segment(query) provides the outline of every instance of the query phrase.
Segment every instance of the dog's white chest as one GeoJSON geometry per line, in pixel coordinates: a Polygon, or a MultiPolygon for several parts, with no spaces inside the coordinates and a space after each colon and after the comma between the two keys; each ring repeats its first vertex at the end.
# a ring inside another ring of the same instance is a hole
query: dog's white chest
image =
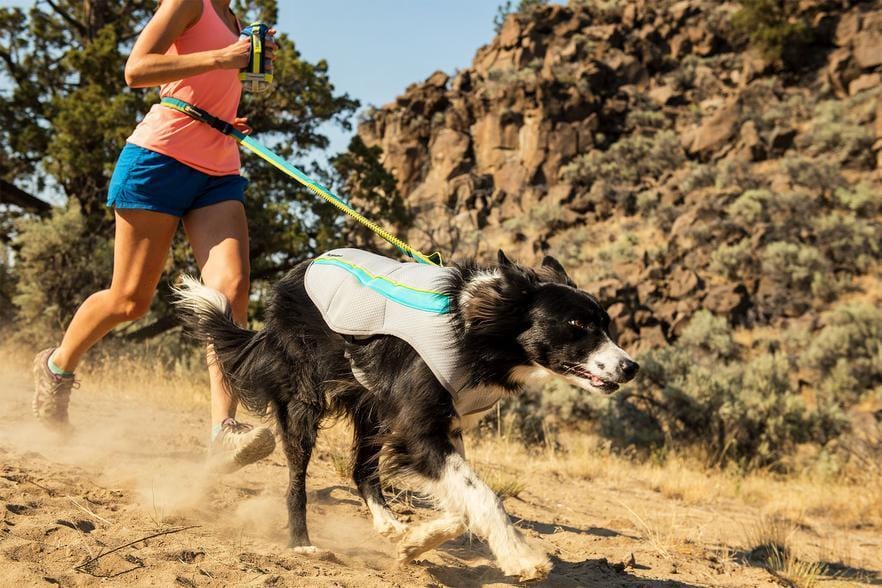
{"type": "Polygon", "coordinates": [[[305,277],[305,290],[332,331],[340,334],[356,336],[391,335],[400,338],[412,346],[426,363],[440,383],[456,398],[463,386],[465,375],[461,369],[449,312],[450,299],[440,289],[448,272],[445,268],[416,263],[404,263],[358,249],[345,248],[330,251],[315,259],[307,270],[305,277]]]}

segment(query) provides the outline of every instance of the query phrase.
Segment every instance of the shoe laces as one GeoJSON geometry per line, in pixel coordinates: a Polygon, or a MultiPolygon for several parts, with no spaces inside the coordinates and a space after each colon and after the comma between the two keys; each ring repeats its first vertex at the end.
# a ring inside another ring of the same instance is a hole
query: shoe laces
{"type": "Polygon", "coordinates": [[[72,377],[62,377],[53,374],[49,392],[51,397],[58,398],[69,396],[74,389],[78,389],[80,386],[80,381],[75,379],[72,377]]]}

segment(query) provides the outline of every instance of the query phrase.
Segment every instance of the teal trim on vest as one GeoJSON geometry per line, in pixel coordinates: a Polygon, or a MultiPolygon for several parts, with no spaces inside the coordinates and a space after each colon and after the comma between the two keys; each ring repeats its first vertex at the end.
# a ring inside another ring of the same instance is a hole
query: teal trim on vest
{"type": "Polygon", "coordinates": [[[404,306],[418,310],[438,314],[447,314],[450,310],[450,301],[448,296],[440,292],[413,288],[383,276],[378,276],[373,274],[361,267],[343,260],[327,257],[319,257],[312,263],[336,266],[345,270],[354,277],[364,286],[371,289],[386,298],[404,306]]]}

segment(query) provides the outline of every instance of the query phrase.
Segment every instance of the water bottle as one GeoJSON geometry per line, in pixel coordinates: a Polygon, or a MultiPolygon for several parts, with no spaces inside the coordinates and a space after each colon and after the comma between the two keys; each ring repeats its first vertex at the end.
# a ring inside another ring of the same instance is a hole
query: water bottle
{"type": "Polygon", "coordinates": [[[251,51],[248,65],[240,71],[239,77],[243,84],[244,90],[256,93],[268,90],[273,85],[273,75],[271,71],[272,66],[270,59],[266,56],[265,47],[267,41],[272,41],[272,37],[269,33],[269,26],[260,22],[255,22],[242,30],[239,36],[251,39],[251,51]]]}

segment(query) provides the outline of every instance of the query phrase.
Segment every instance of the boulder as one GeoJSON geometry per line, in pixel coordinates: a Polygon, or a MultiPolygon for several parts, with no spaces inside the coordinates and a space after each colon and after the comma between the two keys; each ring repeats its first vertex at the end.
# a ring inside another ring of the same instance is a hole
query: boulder
{"type": "Polygon", "coordinates": [[[848,92],[851,97],[863,91],[874,88],[882,82],[882,75],[879,73],[871,73],[867,74],[864,74],[850,82],[848,88],[848,92]]]}
{"type": "Polygon", "coordinates": [[[746,312],[750,305],[748,292],[746,288],[743,284],[739,284],[728,283],[722,285],[716,286],[708,290],[703,302],[704,307],[714,313],[726,316],[731,322],[736,323],[743,322],[746,312]]]}
{"type": "Polygon", "coordinates": [[[650,90],[648,94],[649,98],[658,104],[664,106],[674,103],[679,96],[679,94],[673,86],[669,85],[665,85],[661,86],[657,86],[650,90]]]}
{"type": "Polygon", "coordinates": [[[849,83],[861,75],[861,71],[859,67],[852,58],[852,53],[850,49],[846,48],[839,48],[830,53],[827,64],[826,73],[828,79],[838,96],[846,96],[849,83]]]}
{"type": "Polygon", "coordinates": [[[450,78],[449,75],[442,71],[435,71],[426,81],[426,85],[432,87],[441,89],[446,88],[450,78]]]}
{"type": "Polygon", "coordinates": [[[711,116],[702,122],[695,133],[691,145],[687,148],[691,154],[706,154],[716,149],[727,142],[733,135],[738,125],[741,113],[740,105],[737,100],[731,100],[711,116]]]}
{"type": "Polygon", "coordinates": [[[834,40],[835,44],[840,47],[845,47],[850,45],[859,31],[861,26],[861,20],[859,11],[852,11],[843,15],[836,26],[834,40]]]}
{"type": "Polygon", "coordinates": [[[600,301],[602,305],[607,305],[615,301],[619,300],[625,289],[625,285],[621,280],[614,278],[602,280],[588,283],[584,285],[580,285],[582,289],[592,294],[600,301]]]}
{"type": "Polygon", "coordinates": [[[508,48],[513,48],[518,44],[521,34],[521,27],[520,23],[515,15],[509,15],[505,20],[496,41],[501,47],[508,48]]]}
{"type": "Polygon", "coordinates": [[[877,140],[882,138],[882,95],[877,100],[876,110],[875,115],[875,136],[877,140]]]}
{"type": "Polygon", "coordinates": [[[739,142],[736,148],[729,157],[750,161],[758,161],[764,159],[766,155],[765,147],[761,138],[756,128],[756,124],[751,119],[741,125],[739,142]]]}
{"type": "Polygon", "coordinates": [[[667,338],[665,336],[664,331],[659,324],[654,326],[641,328],[635,342],[628,346],[630,352],[635,355],[639,354],[643,352],[664,347],[668,344],[667,338]]]}
{"type": "Polygon", "coordinates": [[[867,69],[882,65],[882,31],[871,30],[873,31],[861,31],[855,36],[853,48],[854,59],[861,68],[867,69]]]}
{"type": "Polygon", "coordinates": [[[699,276],[693,271],[682,268],[677,268],[671,275],[668,280],[668,296],[674,299],[684,298],[697,290],[701,283],[699,276]]]}

